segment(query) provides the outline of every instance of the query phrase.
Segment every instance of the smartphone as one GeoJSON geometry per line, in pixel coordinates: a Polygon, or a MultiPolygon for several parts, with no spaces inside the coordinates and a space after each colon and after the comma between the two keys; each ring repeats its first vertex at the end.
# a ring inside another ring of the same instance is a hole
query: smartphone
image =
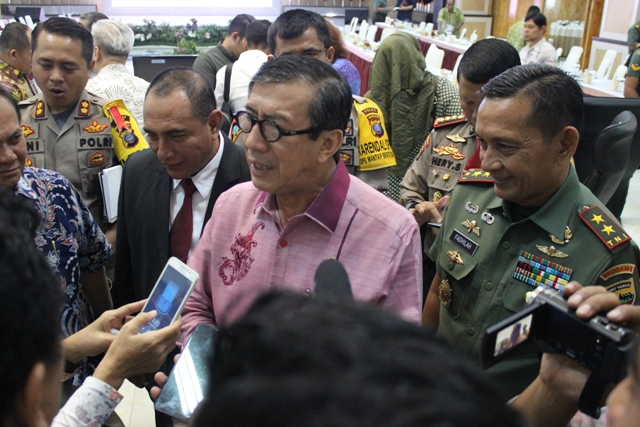
{"type": "Polygon", "coordinates": [[[214,354],[214,348],[218,330],[214,325],[206,324],[198,324],[174,367],[155,404],[155,409],[181,421],[188,422],[198,404],[209,391],[210,364],[214,354]]]}
{"type": "Polygon", "coordinates": [[[199,279],[199,275],[185,264],[175,257],[171,257],[168,261],[150,295],[142,311],[149,312],[153,310],[157,310],[157,316],[151,321],[139,329],[139,333],[143,333],[164,328],[174,322],[180,314],[188,298],[199,279]]]}

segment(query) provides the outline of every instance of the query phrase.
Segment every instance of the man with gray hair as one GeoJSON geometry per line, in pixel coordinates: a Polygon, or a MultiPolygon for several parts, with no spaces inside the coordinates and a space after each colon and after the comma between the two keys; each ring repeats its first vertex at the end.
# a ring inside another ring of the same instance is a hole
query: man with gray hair
{"type": "Polygon", "coordinates": [[[92,32],[94,39],[94,71],[98,74],[88,82],[86,90],[106,100],[123,99],[128,110],[132,113],[140,128],[143,128],[143,107],[145,94],[150,84],[146,81],[133,75],[125,68],[125,64],[134,42],[134,33],[127,25],[115,20],[100,20],[93,25],[92,32]]]}

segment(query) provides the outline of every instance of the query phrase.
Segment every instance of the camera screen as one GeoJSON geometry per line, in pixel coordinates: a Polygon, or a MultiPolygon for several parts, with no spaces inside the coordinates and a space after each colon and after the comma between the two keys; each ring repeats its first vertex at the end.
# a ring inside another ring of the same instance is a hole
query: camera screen
{"type": "Polygon", "coordinates": [[[176,270],[170,265],[168,265],[148,301],[143,311],[148,312],[153,310],[157,310],[157,316],[152,321],[140,328],[139,332],[142,333],[163,328],[170,325],[179,309],[189,290],[191,283],[189,279],[176,270]]]}
{"type": "Polygon", "coordinates": [[[534,314],[530,314],[516,322],[517,323],[508,326],[497,333],[494,351],[494,357],[498,356],[515,347],[519,344],[526,341],[531,331],[531,325],[534,314]]]}

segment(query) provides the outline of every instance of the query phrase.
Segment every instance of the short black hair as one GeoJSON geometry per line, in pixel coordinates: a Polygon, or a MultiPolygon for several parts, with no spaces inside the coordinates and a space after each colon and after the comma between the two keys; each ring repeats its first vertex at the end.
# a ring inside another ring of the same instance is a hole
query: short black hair
{"type": "Polygon", "coordinates": [[[59,283],[43,254],[36,247],[32,228],[26,219],[37,220],[39,216],[28,200],[17,196],[11,191],[0,187],[0,257],[0,301],[5,302],[0,314],[0,321],[6,327],[0,328],[0,341],[4,343],[0,358],[0,397],[0,425],[4,425],[8,417],[15,413],[17,400],[21,395],[29,375],[35,364],[41,362],[52,364],[58,361],[62,355],[60,319],[62,304],[61,291],[59,283]]]}
{"type": "Polygon", "coordinates": [[[459,82],[461,76],[471,83],[476,84],[483,84],[489,81],[490,79],[515,66],[521,65],[520,57],[518,51],[510,44],[504,40],[494,38],[489,39],[484,39],[472,44],[464,54],[458,67],[457,76],[459,82]]]}
{"type": "Polygon", "coordinates": [[[30,43],[27,34],[29,27],[19,22],[14,22],[6,25],[0,35],[0,50],[5,51],[5,52],[14,49],[21,51],[30,48],[30,43]]]}
{"type": "Polygon", "coordinates": [[[492,79],[479,92],[487,99],[501,99],[522,97],[531,101],[532,105],[531,114],[527,122],[529,126],[538,129],[548,142],[566,126],[572,126],[579,130],[583,121],[584,109],[583,92],[576,80],[557,67],[533,63],[512,68],[492,79]]]}
{"type": "Polygon", "coordinates": [[[186,94],[191,103],[191,112],[193,116],[206,123],[211,112],[216,109],[216,103],[214,93],[212,88],[206,77],[198,71],[187,67],[174,67],[163,70],[154,77],[149,86],[145,95],[145,99],[151,93],[160,96],[166,96],[176,91],[180,91],[186,94]]]}
{"type": "Polygon", "coordinates": [[[89,12],[81,14],[79,19],[82,20],[87,20],[87,28],[90,32],[91,31],[94,23],[100,20],[108,20],[109,18],[108,16],[100,12],[95,11],[93,12],[89,12]]]}
{"type": "Polygon", "coordinates": [[[317,59],[301,55],[286,55],[264,63],[254,76],[249,86],[249,95],[256,85],[275,83],[300,83],[310,86],[315,93],[308,107],[307,113],[315,130],[309,138],[316,141],[321,131],[335,129],[345,130],[350,117],[353,101],[350,88],[343,76],[334,70],[332,66],[317,59]]]}
{"type": "Polygon", "coordinates": [[[267,20],[255,20],[249,24],[246,28],[246,41],[248,46],[261,47],[268,46],[268,32],[271,25],[271,22],[267,20]]]}
{"type": "Polygon", "coordinates": [[[82,46],[81,53],[89,68],[93,57],[93,48],[94,50],[93,38],[90,31],[73,19],[61,17],[52,17],[41,23],[36,26],[32,34],[32,52],[36,52],[37,48],[39,35],[43,31],[47,33],[67,37],[81,42],[82,46]]]}
{"type": "Polygon", "coordinates": [[[243,38],[245,37],[247,26],[256,19],[252,15],[246,14],[240,14],[233,18],[230,22],[229,26],[227,30],[227,36],[231,36],[236,31],[240,37],[243,38]]]}
{"type": "Polygon", "coordinates": [[[528,8],[528,9],[525,16],[530,14],[532,13],[541,12],[540,8],[538,6],[534,5],[533,5],[528,8]]]}
{"type": "MultiPolygon", "coordinates": [[[[21,113],[16,100],[7,89],[3,90],[0,90],[0,98],[3,98],[7,100],[12,106],[16,113],[18,118],[18,122],[21,122],[21,113]]],[[[0,89],[4,89],[4,86],[1,86],[0,89]]]]}
{"type": "Polygon", "coordinates": [[[535,25],[539,27],[546,26],[547,24],[546,16],[540,12],[533,12],[527,14],[524,19],[525,22],[531,20],[533,21],[535,25]]]}
{"type": "Polygon", "coordinates": [[[310,28],[314,28],[320,41],[323,45],[325,49],[331,47],[331,37],[329,28],[326,20],[320,15],[314,12],[301,9],[295,9],[284,12],[279,16],[270,27],[268,36],[269,46],[273,55],[275,55],[276,47],[276,39],[289,40],[297,38],[310,28]]]}
{"type": "Polygon", "coordinates": [[[261,296],[240,321],[220,331],[212,362],[211,389],[193,421],[195,427],[214,425],[282,427],[305,426],[405,427],[432,426],[523,426],[520,416],[507,406],[482,372],[471,364],[455,356],[450,348],[436,339],[433,333],[374,306],[309,298],[291,293],[280,292],[261,296]]]}

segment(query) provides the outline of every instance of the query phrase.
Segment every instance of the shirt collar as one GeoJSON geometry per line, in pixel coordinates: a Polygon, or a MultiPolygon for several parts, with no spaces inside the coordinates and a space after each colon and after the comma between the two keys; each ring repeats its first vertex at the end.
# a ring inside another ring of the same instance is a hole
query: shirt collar
{"type": "MultiPolygon", "coordinates": [[[[548,232],[556,236],[562,236],[573,212],[575,203],[580,192],[580,184],[575,170],[572,165],[569,173],[563,184],[547,202],[536,212],[529,219],[548,232]]],[[[488,205],[488,209],[493,209],[500,208],[504,210],[507,202],[501,199],[496,196],[488,205]]]]}
{"type": "Polygon", "coordinates": [[[262,59],[266,61],[268,57],[263,51],[256,49],[252,49],[244,52],[240,54],[239,59],[248,60],[253,60],[262,59]]]}
{"type": "MultiPolygon", "coordinates": [[[[334,232],[337,226],[347,194],[350,183],[350,178],[342,159],[339,159],[335,169],[329,182],[305,212],[304,215],[308,217],[321,225],[329,231],[334,232]]],[[[275,195],[267,192],[262,192],[258,198],[254,210],[261,207],[271,216],[276,217],[276,211],[277,207],[276,202],[275,195]]]]}
{"type": "Polygon", "coordinates": [[[16,184],[15,189],[15,194],[20,194],[30,199],[37,199],[37,195],[35,191],[31,188],[27,179],[25,176],[25,172],[28,172],[28,167],[25,167],[20,178],[16,184]]]}
{"type": "MultiPolygon", "coordinates": [[[[220,165],[224,147],[224,139],[222,133],[219,133],[219,138],[220,142],[218,151],[210,161],[198,172],[194,175],[190,177],[199,193],[201,195],[206,199],[209,195],[212,189],[215,178],[220,165]]],[[[174,193],[182,181],[179,179],[172,179],[172,184],[174,193]]]]}
{"type": "Polygon", "coordinates": [[[108,64],[101,68],[98,74],[119,73],[123,73],[131,74],[126,68],[124,65],[120,64],[108,64]]]}

